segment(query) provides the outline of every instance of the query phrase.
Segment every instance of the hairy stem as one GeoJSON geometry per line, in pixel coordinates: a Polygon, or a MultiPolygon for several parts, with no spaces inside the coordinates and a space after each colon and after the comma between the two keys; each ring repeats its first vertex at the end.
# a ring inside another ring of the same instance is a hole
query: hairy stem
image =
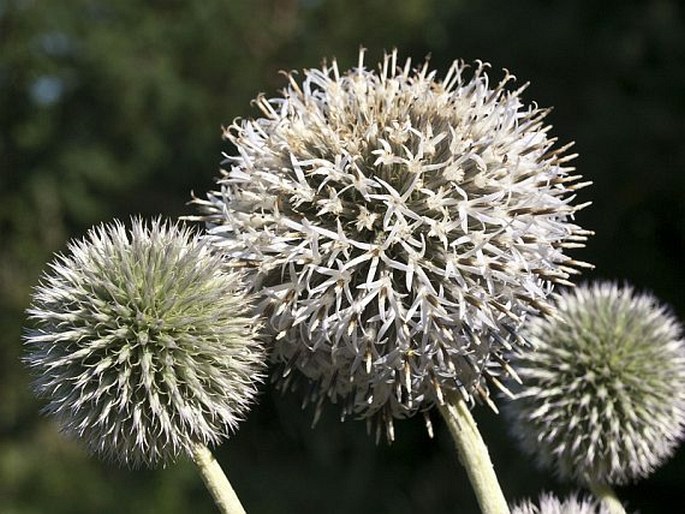
{"type": "Polygon", "coordinates": [[[223,471],[211,452],[204,444],[196,443],[193,448],[192,457],[198,468],[205,484],[214,499],[215,503],[222,514],[245,514],[245,510],[241,504],[235,492],[223,471]]]}
{"type": "Polygon", "coordinates": [[[595,495],[607,508],[610,514],[626,514],[626,511],[613,490],[608,484],[602,484],[596,483],[594,484],[590,484],[590,489],[595,495]]]}
{"type": "Polygon", "coordinates": [[[483,514],[509,514],[510,511],[498,481],[486,446],[468,407],[460,396],[452,395],[448,402],[439,406],[440,411],[446,422],[456,446],[459,460],[466,470],[480,507],[483,514]]]}

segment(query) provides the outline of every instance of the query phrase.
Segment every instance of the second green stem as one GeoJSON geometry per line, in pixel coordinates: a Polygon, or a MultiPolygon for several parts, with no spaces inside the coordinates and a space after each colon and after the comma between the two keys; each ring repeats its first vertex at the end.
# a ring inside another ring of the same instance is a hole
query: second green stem
{"type": "Polygon", "coordinates": [[[483,514],[509,514],[510,511],[498,481],[486,446],[467,405],[460,396],[452,395],[448,402],[439,406],[440,411],[446,422],[456,446],[459,459],[465,468],[483,514]]]}

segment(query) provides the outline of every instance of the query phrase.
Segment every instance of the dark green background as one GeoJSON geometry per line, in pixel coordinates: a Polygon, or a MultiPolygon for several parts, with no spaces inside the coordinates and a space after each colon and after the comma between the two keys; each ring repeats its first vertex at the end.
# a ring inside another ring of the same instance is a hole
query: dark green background
{"type": "MultiPolygon", "coordinates": [[[[336,56],[344,69],[355,64],[359,45],[367,47],[370,64],[381,58],[383,50],[398,47],[401,55],[419,61],[431,53],[431,66],[445,71],[452,58],[491,61],[496,77],[503,66],[531,85],[523,98],[556,108],[550,118],[561,141],[576,140],[577,169],[596,184],[582,192],[579,200],[595,202],[578,216],[581,224],[596,231],[587,248],[573,255],[596,264],[596,270],[584,276],[626,280],[656,293],[683,318],[685,275],[685,29],[683,4],[674,0],[636,1],[587,1],[291,0],[172,1],[0,0],[0,514],[54,513],[212,513],[214,508],[193,467],[185,461],[154,471],[125,471],[87,456],[78,444],[62,439],[52,422],[39,415],[40,404],[30,396],[27,374],[20,363],[20,335],[31,288],[51,254],[94,223],[133,214],[175,216],[189,213],[190,190],[202,195],[212,184],[227,145],[220,140],[220,128],[237,116],[257,115],[249,101],[260,92],[272,94],[285,83],[278,71],[319,65],[323,57],[336,56]]],[[[331,408],[315,430],[310,429],[311,412],[301,411],[296,395],[282,396],[269,387],[240,431],[217,452],[249,513],[475,513],[477,509],[464,472],[457,464],[445,427],[435,418],[436,438],[429,440],[419,419],[398,423],[396,444],[376,446],[361,421],[339,424],[331,408]]],[[[569,490],[522,458],[507,435],[505,420],[483,409],[475,409],[508,498],[536,495],[543,489],[569,490]]],[[[684,450],[647,480],[618,490],[631,508],[646,513],[674,512],[683,502],[684,450]]]]}

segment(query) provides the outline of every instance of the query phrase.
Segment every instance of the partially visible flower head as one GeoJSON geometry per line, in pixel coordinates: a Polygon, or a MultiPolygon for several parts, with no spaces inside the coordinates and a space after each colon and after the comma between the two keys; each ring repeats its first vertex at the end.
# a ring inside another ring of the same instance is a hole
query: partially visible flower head
{"type": "Polygon", "coordinates": [[[631,287],[607,283],[596,283],[565,292],[557,298],[558,319],[532,319],[525,332],[535,348],[523,351],[513,363],[524,385],[517,398],[507,408],[514,422],[512,428],[525,451],[535,456],[541,466],[553,469],[559,476],[584,483],[623,484],[646,476],[670,457],[683,437],[685,425],[685,348],[681,326],[663,305],[650,295],[635,293],[631,287]]]}
{"type": "Polygon", "coordinates": [[[499,375],[503,350],[516,341],[516,329],[525,314],[551,311],[546,299],[554,283],[564,283],[580,264],[563,254],[565,248],[582,246],[587,234],[571,221],[579,206],[573,204],[579,176],[570,175],[568,145],[555,149],[544,121],[548,111],[521,103],[522,89],[509,89],[514,77],[506,72],[499,83],[491,84],[483,62],[473,68],[455,61],[442,79],[425,64],[414,70],[410,62],[398,63],[396,52],[386,55],[376,70],[365,68],[363,50],[357,67],[341,74],[336,62],[304,71],[301,81],[293,73],[280,97],[256,99],[262,118],[235,121],[223,134],[237,148],[218,182],[221,189],[209,193],[206,200],[195,199],[208,226],[210,240],[228,256],[249,268],[253,290],[263,292],[260,306],[276,339],[273,357],[283,365],[284,388],[298,371],[312,382],[307,400],[316,403],[316,416],[325,400],[342,403],[342,416],[380,417],[392,440],[392,420],[429,408],[449,390],[489,400],[486,377],[499,375]]]}
{"type": "Polygon", "coordinates": [[[610,514],[611,510],[606,506],[594,499],[575,496],[572,496],[562,500],[551,494],[547,493],[541,495],[537,504],[529,500],[519,503],[511,509],[511,514],[610,514]]]}
{"type": "Polygon", "coordinates": [[[38,395],[48,400],[46,412],[55,416],[63,432],[83,438],[92,452],[130,465],[166,463],[180,454],[189,454],[194,443],[216,444],[230,434],[249,409],[262,377],[266,355],[257,335],[258,322],[247,312],[251,305],[243,290],[240,274],[224,271],[221,258],[210,253],[209,247],[185,228],[156,220],[147,224],[135,218],[129,231],[118,221],[91,229],[86,238],[69,243],[67,254],[53,260],[34,293],[28,313],[35,327],[26,333],[26,361],[36,376],[34,386],[38,395]]]}

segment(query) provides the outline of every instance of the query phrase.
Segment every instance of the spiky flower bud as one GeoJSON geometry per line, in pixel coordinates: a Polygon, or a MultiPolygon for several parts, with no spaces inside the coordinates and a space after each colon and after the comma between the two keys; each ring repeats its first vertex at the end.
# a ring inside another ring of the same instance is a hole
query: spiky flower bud
{"type": "Polygon", "coordinates": [[[652,295],[635,293],[631,287],[602,282],[563,292],[557,299],[558,319],[532,319],[525,332],[535,348],[522,351],[514,364],[523,384],[517,399],[511,402],[508,409],[514,422],[512,429],[526,451],[535,456],[541,466],[552,469],[561,477],[589,484],[621,484],[646,476],[669,457],[683,437],[685,422],[685,348],[680,324],[652,295]]]}
{"type": "Polygon", "coordinates": [[[210,192],[206,200],[196,199],[214,245],[250,270],[253,289],[263,292],[261,307],[276,338],[273,357],[283,364],[284,388],[299,371],[311,381],[309,400],[315,403],[317,416],[323,401],[342,402],[342,415],[381,416],[392,440],[392,418],[410,415],[441,401],[446,390],[460,392],[467,400],[479,395],[488,400],[485,375],[498,375],[502,351],[514,341],[516,329],[525,313],[550,310],[545,299],[555,283],[563,283],[578,264],[562,253],[566,247],[582,246],[587,234],[569,220],[580,207],[572,205],[579,177],[569,175],[567,146],[555,149],[544,121],[548,111],[524,105],[519,97],[525,86],[512,91],[508,86],[515,78],[506,71],[500,82],[491,85],[483,62],[473,68],[455,61],[441,80],[425,64],[414,70],[409,61],[399,65],[396,52],[386,55],[376,71],[365,68],[361,51],[357,67],[342,74],[335,61],[321,69],[306,69],[300,82],[292,73],[281,97],[256,99],[262,118],[235,121],[224,133],[237,152],[227,158],[219,190],[210,192]]]}
{"type": "Polygon", "coordinates": [[[258,324],[248,313],[249,301],[241,288],[241,276],[222,269],[222,260],[187,229],[174,224],[133,219],[130,232],[118,221],[91,229],[85,238],[69,243],[67,255],[60,255],[50,264],[34,294],[28,313],[35,326],[26,332],[27,363],[35,374],[36,394],[48,400],[46,412],[54,416],[63,432],[83,438],[92,452],[130,465],[167,463],[179,454],[189,454],[194,443],[215,444],[227,437],[245,415],[257,391],[266,358],[256,332],[258,324]]]}
{"type": "Polygon", "coordinates": [[[611,514],[611,510],[600,502],[589,498],[583,498],[576,496],[571,496],[562,500],[551,494],[547,493],[541,495],[537,504],[529,500],[524,501],[518,504],[511,509],[511,514],[611,514]]]}

